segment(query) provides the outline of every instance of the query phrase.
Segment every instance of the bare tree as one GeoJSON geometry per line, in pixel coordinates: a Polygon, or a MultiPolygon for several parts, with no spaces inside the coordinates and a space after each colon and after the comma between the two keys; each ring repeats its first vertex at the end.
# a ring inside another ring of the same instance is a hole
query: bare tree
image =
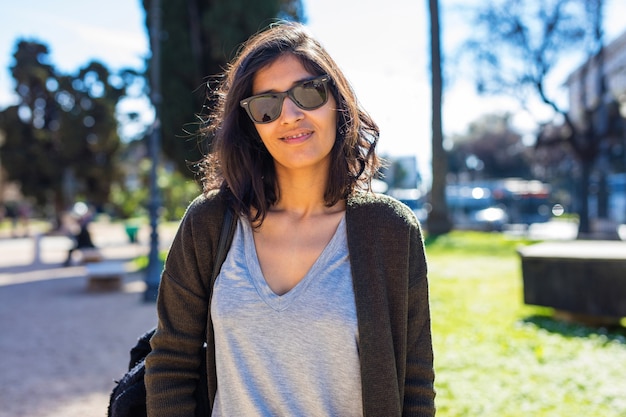
{"type": "Polygon", "coordinates": [[[518,98],[525,107],[532,98],[538,98],[563,119],[560,128],[545,130],[538,135],[537,146],[554,146],[566,142],[579,164],[581,185],[577,198],[579,206],[579,236],[587,235],[590,231],[588,200],[589,195],[588,186],[608,125],[603,62],[602,0],[547,0],[543,2],[518,0],[502,0],[482,5],[476,12],[472,37],[464,49],[477,62],[477,84],[479,91],[486,94],[508,95],[518,98]],[[583,93],[578,98],[584,111],[574,119],[564,104],[558,102],[557,93],[549,91],[548,86],[560,63],[571,56],[572,51],[585,51],[588,59],[586,64],[595,66],[594,72],[584,68],[580,81],[584,86],[590,81],[589,77],[596,77],[595,84],[596,88],[593,101],[583,93]],[[547,134],[548,130],[557,134],[547,134]]]}

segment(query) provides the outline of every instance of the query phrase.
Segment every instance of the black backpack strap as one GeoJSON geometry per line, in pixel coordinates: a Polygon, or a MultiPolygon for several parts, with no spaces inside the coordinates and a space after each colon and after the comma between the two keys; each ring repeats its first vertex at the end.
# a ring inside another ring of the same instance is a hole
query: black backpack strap
{"type": "Polygon", "coordinates": [[[210,284],[211,288],[212,288],[221,267],[226,257],[228,247],[230,242],[228,241],[232,238],[236,224],[234,210],[230,206],[225,210],[224,219],[220,235],[213,269],[210,284]]]}
{"type": "MultiPolygon", "coordinates": [[[[149,341],[157,328],[152,328],[140,337],[136,345],[131,350],[131,357],[129,365],[129,370],[120,381],[116,381],[116,385],[111,393],[107,413],[107,417],[146,417],[146,393],[144,381],[145,375],[145,358],[151,350],[149,341]]],[[[226,257],[228,248],[236,226],[236,217],[232,208],[228,207],[225,212],[224,217],[214,261],[214,268],[212,272],[210,284],[212,286],[226,257]]],[[[206,358],[203,354],[200,370],[201,376],[194,394],[197,401],[196,416],[209,416],[208,392],[206,374],[206,358]]]]}
{"type": "MultiPolygon", "coordinates": [[[[218,274],[227,255],[227,251],[232,239],[236,225],[236,217],[233,210],[230,206],[225,210],[224,219],[219,239],[214,261],[214,267],[211,275],[210,286],[211,292],[218,274]]],[[[202,356],[200,368],[200,378],[194,394],[197,403],[196,412],[196,417],[204,417],[210,414],[209,410],[210,408],[208,394],[208,385],[206,369],[206,351],[202,356]]]]}

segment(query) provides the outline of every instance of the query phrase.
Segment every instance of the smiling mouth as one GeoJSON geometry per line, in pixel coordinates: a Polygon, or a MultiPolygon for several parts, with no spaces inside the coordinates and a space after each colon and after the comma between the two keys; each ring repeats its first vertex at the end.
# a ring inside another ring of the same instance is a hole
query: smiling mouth
{"type": "Polygon", "coordinates": [[[296,140],[310,135],[313,132],[304,132],[294,135],[286,136],[281,139],[285,140],[296,140]]]}

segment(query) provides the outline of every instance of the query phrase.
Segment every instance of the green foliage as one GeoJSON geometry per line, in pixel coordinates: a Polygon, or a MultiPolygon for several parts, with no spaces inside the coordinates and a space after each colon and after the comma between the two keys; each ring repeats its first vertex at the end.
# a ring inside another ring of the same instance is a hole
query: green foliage
{"type": "Polygon", "coordinates": [[[427,242],[435,364],[438,414],[448,417],[589,416],[618,417],[626,414],[626,399],[623,395],[623,371],[619,364],[626,363],[626,330],[622,328],[609,330],[559,322],[550,317],[551,309],[523,305],[520,261],[514,250],[520,245],[531,243],[497,234],[456,231],[427,242]]]}
{"type": "MultiPolygon", "coordinates": [[[[163,219],[170,221],[177,221],[181,219],[189,203],[202,192],[199,183],[187,178],[177,171],[163,167],[158,168],[157,182],[161,203],[161,210],[160,214],[163,219]]],[[[150,182],[149,178],[151,163],[149,159],[143,159],[138,165],[138,183],[131,186],[119,183],[114,184],[111,191],[110,205],[114,213],[121,218],[127,218],[147,216],[150,199],[150,182]]]]}
{"type": "MultiPolygon", "coordinates": [[[[197,132],[201,122],[195,115],[205,112],[202,107],[211,106],[211,102],[205,102],[206,82],[222,72],[229,60],[233,57],[237,47],[251,35],[277,18],[303,20],[302,0],[231,0],[227,1],[175,0],[161,0],[161,23],[162,31],[160,77],[162,102],[160,118],[162,131],[162,147],[164,152],[177,166],[179,171],[190,178],[194,174],[189,169],[189,163],[193,164],[199,161],[208,144],[204,142],[198,142],[197,132]]],[[[143,6],[146,11],[146,27],[150,31],[150,0],[143,0],[143,6]]],[[[147,74],[151,73],[152,68],[148,68],[147,74]]]]}
{"type": "Polygon", "coordinates": [[[187,207],[192,200],[200,194],[201,188],[198,183],[185,177],[179,171],[172,171],[168,173],[163,172],[159,174],[158,185],[163,205],[163,217],[167,220],[172,221],[176,221],[182,218],[187,207]]]}
{"type": "Polygon", "coordinates": [[[59,73],[49,61],[47,46],[35,41],[18,40],[14,55],[15,61],[11,70],[19,103],[0,112],[0,130],[4,136],[0,158],[10,180],[20,183],[22,193],[28,197],[34,197],[39,206],[52,205],[58,210],[63,210],[72,202],[65,199],[83,198],[96,205],[103,205],[107,201],[111,183],[118,178],[114,160],[120,144],[115,115],[115,106],[124,92],[124,83],[111,83],[112,75],[105,66],[97,62],[91,62],[72,75],[59,73]]]}
{"type": "Polygon", "coordinates": [[[147,215],[147,202],[149,199],[149,188],[145,187],[136,188],[131,190],[119,183],[116,183],[111,187],[110,202],[112,209],[116,216],[125,219],[134,217],[147,215]]]}
{"type": "MultiPolygon", "coordinates": [[[[132,269],[136,271],[145,271],[149,264],[149,257],[145,254],[134,259],[132,263],[132,269]]],[[[159,260],[164,264],[167,257],[168,251],[159,251],[159,260]]]]}

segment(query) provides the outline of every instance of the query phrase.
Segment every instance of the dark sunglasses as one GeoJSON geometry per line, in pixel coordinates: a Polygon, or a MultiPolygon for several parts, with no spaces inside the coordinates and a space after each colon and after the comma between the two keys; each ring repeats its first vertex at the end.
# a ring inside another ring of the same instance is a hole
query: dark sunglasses
{"type": "Polygon", "coordinates": [[[331,78],[327,75],[323,75],[316,78],[299,82],[287,91],[274,93],[273,92],[255,95],[240,101],[240,105],[246,110],[249,116],[254,123],[261,124],[269,123],[275,121],[280,115],[282,111],[282,107],[285,97],[289,97],[298,107],[304,110],[314,110],[324,105],[328,99],[328,83],[331,78]]]}

